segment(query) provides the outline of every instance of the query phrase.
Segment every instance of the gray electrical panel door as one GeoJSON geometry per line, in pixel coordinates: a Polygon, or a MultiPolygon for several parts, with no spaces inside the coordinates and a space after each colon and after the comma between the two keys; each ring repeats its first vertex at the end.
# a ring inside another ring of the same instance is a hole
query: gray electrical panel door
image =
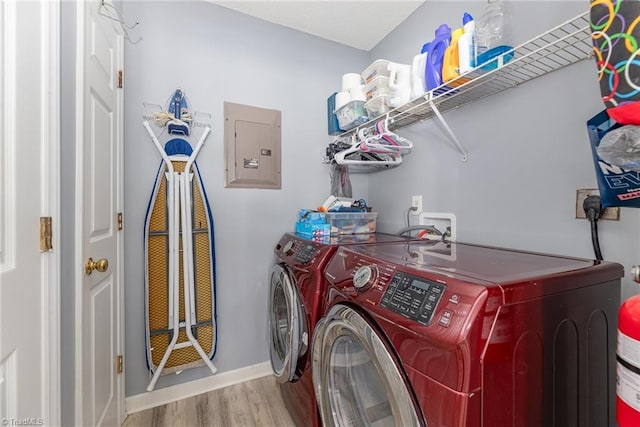
{"type": "Polygon", "coordinates": [[[225,124],[225,188],[252,188],[275,189],[281,188],[281,111],[273,110],[225,102],[224,106],[225,124]]]}

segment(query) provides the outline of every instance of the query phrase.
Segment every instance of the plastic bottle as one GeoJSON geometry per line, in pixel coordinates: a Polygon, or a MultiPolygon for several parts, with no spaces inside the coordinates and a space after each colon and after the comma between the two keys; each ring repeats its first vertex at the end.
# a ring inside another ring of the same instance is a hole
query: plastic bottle
{"type": "Polygon", "coordinates": [[[469,71],[475,67],[475,22],[473,18],[470,14],[465,12],[463,16],[463,28],[464,32],[460,37],[458,41],[459,71],[460,75],[469,71]]]}
{"type": "Polygon", "coordinates": [[[439,86],[443,83],[442,78],[442,67],[444,55],[446,49],[450,43],[451,37],[451,28],[445,24],[441,24],[435,32],[435,37],[429,46],[426,64],[425,80],[426,82],[426,89],[431,90],[439,86]]]}
{"type": "Polygon", "coordinates": [[[459,77],[459,62],[458,45],[459,39],[464,32],[463,26],[454,30],[451,34],[451,41],[445,52],[443,60],[442,73],[442,78],[443,82],[448,82],[459,77]]]}
{"type": "Polygon", "coordinates": [[[483,69],[488,71],[497,68],[513,58],[513,47],[510,27],[511,21],[511,8],[508,2],[497,0],[489,0],[481,16],[477,19],[476,26],[475,40],[476,48],[476,63],[483,69]]]}
{"type": "Polygon", "coordinates": [[[425,93],[425,73],[427,53],[430,42],[424,44],[420,54],[414,56],[411,71],[411,98],[417,98],[425,93]]]}

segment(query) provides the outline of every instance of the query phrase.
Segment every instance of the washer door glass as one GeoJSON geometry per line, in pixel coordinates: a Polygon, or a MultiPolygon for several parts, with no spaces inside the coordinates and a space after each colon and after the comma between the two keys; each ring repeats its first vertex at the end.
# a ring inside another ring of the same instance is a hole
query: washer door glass
{"type": "Polygon", "coordinates": [[[328,373],[328,393],[329,403],[333,409],[334,424],[341,426],[386,426],[393,425],[393,415],[385,387],[375,365],[367,351],[355,337],[349,334],[337,337],[330,354],[330,365],[328,373]]]}
{"type": "Polygon", "coordinates": [[[399,427],[420,426],[424,424],[406,377],[385,345],[383,340],[366,320],[351,308],[338,304],[319,322],[314,333],[312,376],[324,427],[337,426],[395,426],[399,427]]]}
{"type": "Polygon", "coordinates": [[[296,364],[301,353],[306,351],[307,332],[304,326],[304,319],[302,305],[295,285],[286,268],[281,265],[275,265],[271,271],[270,288],[269,325],[270,335],[270,356],[272,368],[275,376],[281,383],[297,380],[297,368],[296,364]]]}

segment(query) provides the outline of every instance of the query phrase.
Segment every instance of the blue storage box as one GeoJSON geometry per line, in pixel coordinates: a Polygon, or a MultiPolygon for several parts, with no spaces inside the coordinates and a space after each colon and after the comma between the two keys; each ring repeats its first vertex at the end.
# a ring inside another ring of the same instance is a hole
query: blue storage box
{"type": "Polygon", "coordinates": [[[331,225],[327,223],[317,223],[297,221],[296,224],[296,233],[314,237],[321,236],[329,236],[331,232],[331,225]]]}

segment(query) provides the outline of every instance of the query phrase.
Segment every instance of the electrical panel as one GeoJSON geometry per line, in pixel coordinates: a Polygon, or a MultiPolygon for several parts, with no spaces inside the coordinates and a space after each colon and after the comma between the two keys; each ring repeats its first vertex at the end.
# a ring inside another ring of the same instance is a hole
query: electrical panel
{"type": "Polygon", "coordinates": [[[224,106],[225,124],[224,149],[225,161],[225,188],[248,188],[277,189],[281,188],[281,112],[277,110],[267,109],[225,102],[224,106]]]}

